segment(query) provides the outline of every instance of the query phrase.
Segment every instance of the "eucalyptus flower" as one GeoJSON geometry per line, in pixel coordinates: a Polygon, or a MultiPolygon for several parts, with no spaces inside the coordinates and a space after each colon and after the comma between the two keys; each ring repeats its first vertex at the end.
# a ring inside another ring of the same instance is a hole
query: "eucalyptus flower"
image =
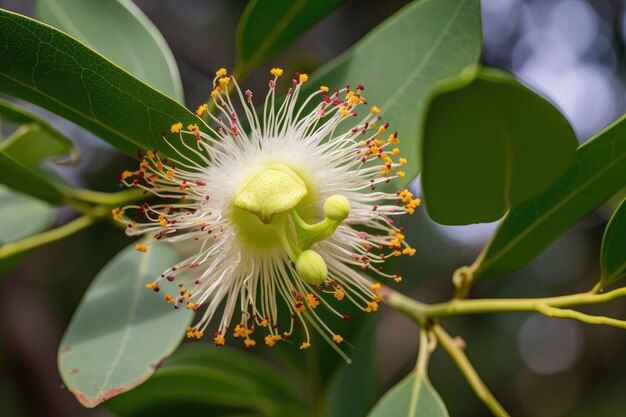
{"type": "MultiPolygon", "coordinates": [[[[173,157],[163,158],[155,151],[140,152],[139,170],[122,172],[120,181],[128,187],[139,187],[159,198],[159,202],[113,209],[113,218],[127,223],[127,234],[133,236],[147,234],[168,242],[196,241],[196,252],[190,257],[172,266],[146,285],[156,292],[163,290],[165,302],[195,310],[206,305],[200,320],[186,332],[188,337],[200,340],[210,325],[214,343],[220,347],[229,336],[242,340],[247,349],[256,345],[258,331],[268,347],[296,337],[301,350],[311,346],[310,327],[316,330],[335,347],[344,340],[318,315],[318,309],[327,309],[340,319],[350,318],[342,312],[342,303],[351,302],[367,313],[375,312],[383,296],[380,283],[372,280],[371,275],[400,282],[401,276],[383,272],[382,264],[392,256],[413,255],[415,251],[406,243],[402,228],[396,227],[393,217],[412,212],[421,203],[407,190],[386,192],[381,185],[405,176],[401,168],[408,160],[400,157],[398,133],[390,131],[376,106],[368,107],[361,85],[331,90],[324,85],[300,103],[299,95],[309,76],[297,73],[283,102],[276,99],[276,85],[284,70],[273,68],[261,113],[250,90],[242,91],[234,78],[223,68],[217,71],[211,96],[218,116],[212,114],[205,103],[196,110],[197,122],[185,127],[177,122],[162,139],[171,147],[173,157]],[[243,115],[250,129],[242,128],[243,115]],[[359,117],[361,107],[367,115],[359,117]]],[[[137,250],[145,252],[150,244],[137,243],[137,250]]]]}

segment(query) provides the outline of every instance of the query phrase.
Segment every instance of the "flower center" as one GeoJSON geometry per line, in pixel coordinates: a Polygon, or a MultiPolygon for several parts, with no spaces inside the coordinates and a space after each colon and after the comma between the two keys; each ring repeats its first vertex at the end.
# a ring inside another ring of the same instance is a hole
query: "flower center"
{"type": "Polygon", "coordinates": [[[324,283],[328,273],[325,261],[310,247],[315,243],[326,239],[332,235],[340,224],[346,219],[350,212],[350,203],[344,196],[334,195],[326,199],[324,206],[324,219],[316,223],[310,224],[301,217],[297,210],[308,211],[304,200],[309,194],[305,181],[286,165],[276,164],[267,166],[248,177],[236,191],[233,201],[232,219],[239,227],[240,235],[247,244],[259,249],[271,249],[280,246],[295,264],[298,275],[304,280],[312,284],[324,283]]]}

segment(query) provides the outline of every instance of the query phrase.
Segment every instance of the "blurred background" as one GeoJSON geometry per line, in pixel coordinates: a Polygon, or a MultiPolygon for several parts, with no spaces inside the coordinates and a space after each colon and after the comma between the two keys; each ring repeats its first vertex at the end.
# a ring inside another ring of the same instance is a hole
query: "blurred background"
{"type": "MultiPolygon", "coordinates": [[[[626,2],[619,0],[482,0],[484,63],[508,69],[557,105],[573,125],[581,143],[624,113],[626,90],[625,54],[626,36],[626,2]]],[[[513,416],[619,416],[626,410],[626,366],[622,365],[626,345],[626,331],[527,314],[511,313],[445,320],[448,331],[467,341],[467,354],[496,395],[513,416]]],[[[0,283],[0,415],[5,416],[111,416],[105,409],[85,410],[63,387],[56,368],[56,351],[61,335],[87,286],[101,267],[130,240],[109,224],[100,224],[65,240],[27,254],[0,283]]],[[[246,1],[210,0],[169,1],[165,0],[135,0],[137,4],[162,32],[175,56],[182,75],[187,106],[194,108],[208,96],[213,72],[221,66],[232,67],[234,59],[235,29],[246,1]]],[[[473,297],[540,297],[589,290],[599,277],[598,255],[604,227],[615,201],[591,215],[556,242],[529,266],[500,281],[476,285],[473,297]]],[[[421,212],[407,225],[409,241],[419,250],[411,265],[400,264],[404,291],[426,302],[444,301],[452,295],[451,274],[458,267],[472,262],[498,224],[451,227],[438,226],[421,212]]],[[[404,1],[348,0],[287,50],[252,74],[244,84],[252,88],[265,89],[267,68],[277,64],[289,71],[311,72],[344,51],[384,19],[408,2],[404,1]]],[[[117,191],[116,171],[131,165],[131,161],[100,140],[72,124],[38,110],[77,143],[84,157],[77,167],[54,169],[74,184],[103,191],[117,191]]],[[[391,311],[382,311],[377,322],[379,395],[404,376],[414,365],[417,346],[417,329],[409,320],[391,311]]],[[[445,401],[452,416],[484,416],[489,414],[445,355],[437,351],[430,366],[431,380],[445,401]]],[[[589,311],[626,318],[626,303],[618,301],[589,311]]],[[[32,4],[26,0],[4,0],[0,7],[32,16],[32,4]]],[[[63,224],[75,214],[60,209],[54,224],[63,224]]],[[[419,192],[418,181],[413,186],[419,192]]]]}

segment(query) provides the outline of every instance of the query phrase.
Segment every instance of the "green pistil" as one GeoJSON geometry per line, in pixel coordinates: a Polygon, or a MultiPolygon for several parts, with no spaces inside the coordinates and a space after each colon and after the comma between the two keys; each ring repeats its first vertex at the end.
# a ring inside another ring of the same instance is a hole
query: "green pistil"
{"type": "Polygon", "coordinates": [[[290,168],[281,164],[268,166],[252,175],[238,190],[234,199],[233,218],[240,228],[243,235],[252,246],[269,248],[277,244],[284,249],[294,264],[301,279],[312,284],[322,284],[328,275],[327,267],[323,259],[310,247],[315,243],[325,240],[333,234],[350,213],[350,202],[342,195],[333,195],[324,202],[324,220],[310,225],[296,212],[299,205],[308,194],[305,182],[290,168]]]}

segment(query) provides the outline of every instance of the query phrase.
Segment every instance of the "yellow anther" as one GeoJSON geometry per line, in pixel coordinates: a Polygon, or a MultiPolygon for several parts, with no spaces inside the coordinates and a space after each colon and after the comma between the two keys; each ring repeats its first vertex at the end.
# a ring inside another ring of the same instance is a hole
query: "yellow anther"
{"type": "Polygon", "coordinates": [[[378,307],[378,303],[376,301],[372,301],[368,303],[367,307],[364,308],[364,311],[368,313],[374,312],[377,311],[378,307]]]}
{"type": "Polygon", "coordinates": [[[200,105],[197,109],[195,113],[198,116],[202,116],[203,113],[208,110],[208,106],[205,102],[205,104],[200,105]]]}
{"type": "Polygon", "coordinates": [[[315,295],[311,293],[310,293],[306,295],[306,300],[307,304],[310,308],[314,309],[318,306],[320,302],[319,301],[315,295]]]}
{"type": "Polygon", "coordinates": [[[171,180],[172,178],[173,180],[174,175],[174,171],[175,170],[171,169],[166,173],[166,177],[171,180]]]}
{"type": "Polygon", "coordinates": [[[416,249],[412,248],[405,248],[404,250],[403,248],[402,254],[412,256],[416,253],[416,249]]]}
{"type": "Polygon", "coordinates": [[[183,126],[183,124],[179,122],[174,124],[171,127],[171,132],[174,133],[178,133],[182,130],[183,126]]]}
{"type": "Polygon", "coordinates": [[[374,296],[372,298],[373,301],[378,303],[383,299],[384,295],[383,293],[379,293],[381,294],[377,294],[374,296]]]}
{"type": "Polygon", "coordinates": [[[378,130],[378,134],[384,134],[387,130],[384,125],[382,126],[380,126],[378,130]]]}
{"type": "Polygon", "coordinates": [[[402,281],[402,277],[400,276],[396,276],[395,278],[394,276],[394,281],[398,283],[402,281]]]}
{"type": "Polygon", "coordinates": [[[195,305],[193,302],[188,302],[186,306],[188,310],[189,309],[194,309],[195,305]]]}
{"type": "Polygon", "coordinates": [[[400,178],[404,178],[405,176],[405,172],[401,171],[399,171],[398,170],[397,175],[400,178]]]}
{"type": "Polygon", "coordinates": [[[212,90],[210,95],[213,99],[214,98],[217,96],[218,92],[216,90],[212,90]]]}
{"type": "Polygon", "coordinates": [[[339,111],[342,116],[346,116],[350,115],[350,112],[348,110],[344,109],[340,109],[340,111],[339,111]]]}
{"type": "Polygon", "coordinates": [[[165,216],[161,215],[160,215],[158,219],[161,226],[161,227],[165,228],[166,226],[167,228],[168,222],[165,216]]]}
{"type": "Polygon", "coordinates": [[[393,255],[394,256],[400,256],[401,254],[402,253],[398,250],[394,250],[393,255]]]}
{"type": "Polygon", "coordinates": [[[299,303],[295,305],[295,307],[297,312],[302,313],[306,309],[304,305],[300,303],[299,303]]]}
{"type": "Polygon", "coordinates": [[[143,159],[140,164],[140,171],[144,172],[145,173],[149,167],[149,162],[147,160],[143,159]]]}
{"type": "Polygon", "coordinates": [[[119,208],[116,208],[112,210],[112,215],[114,220],[123,220],[123,216],[125,213],[125,211],[119,208]]]}
{"type": "Polygon", "coordinates": [[[371,107],[370,112],[370,113],[375,114],[376,114],[380,113],[380,109],[376,106],[375,105],[371,107]]]}
{"type": "Polygon", "coordinates": [[[395,144],[399,143],[399,140],[396,135],[390,135],[388,138],[388,143],[395,144]]]}
{"type": "Polygon", "coordinates": [[[269,326],[267,325],[269,324],[267,319],[263,319],[260,323],[260,326],[265,327],[269,326]]]}
{"type": "Polygon", "coordinates": [[[147,156],[150,160],[154,159],[155,155],[153,151],[152,150],[148,150],[147,152],[147,156]]]}
{"type": "Polygon", "coordinates": [[[336,335],[333,335],[332,340],[337,343],[341,343],[344,340],[342,336],[338,334],[334,334],[336,335]]]}
{"type": "Polygon", "coordinates": [[[414,208],[410,207],[405,207],[404,209],[406,213],[410,214],[410,215],[414,214],[414,208]]]}
{"type": "Polygon", "coordinates": [[[248,338],[244,340],[244,344],[246,348],[248,348],[252,347],[256,345],[256,341],[248,338]]]}
{"type": "Polygon", "coordinates": [[[396,156],[400,154],[400,149],[396,147],[397,148],[393,148],[392,153],[393,156],[396,156]]]}
{"type": "Polygon", "coordinates": [[[135,246],[135,249],[140,252],[147,252],[147,246],[139,243],[138,242],[135,246]]]}
{"type": "Polygon", "coordinates": [[[127,170],[122,173],[121,178],[124,180],[134,175],[132,171],[129,171],[127,170]]]}
{"type": "Polygon", "coordinates": [[[320,86],[320,90],[325,93],[329,92],[329,87],[325,86],[320,86]]]}
{"type": "Polygon", "coordinates": [[[149,282],[144,286],[148,289],[151,289],[155,287],[156,285],[155,283],[149,282]]]}
{"type": "Polygon", "coordinates": [[[194,133],[199,131],[199,128],[197,124],[189,124],[187,127],[187,128],[190,132],[194,133]]]}
{"type": "Polygon", "coordinates": [[[217,346],[224,346],[225,342],[225,340],[224,338],[220,336],[216,336],[215,338],[214,336],[214,344],[217,346]]]}
{"type": "Polygon", "coordinates": [[[367,145],[366,141],[360,141],[359,144],[361,146],[367,146],[367,145]]]}
{"type": "Polygon", "coordinates": [[[265,344],[270,347],[274,346],[276,343],[276,342],[272,336],[273,335],[268,335],[264,337],[265,343],[265,344]]]}
{"type": "Polygon", "coordinates": [[[233,333],[233,337],[236,338],[246,337],[248,333],[245,328],[242,324],[237,324],[235,328],[233,333]]]}
{"type": "Polygon", "coordinates": [[[227,71],[225,68],[221,68],[215,73],[217,77],[222,77],[226,76],[228,72],[227,71]]]}
{"type": "Polygon", "coordinates": [[[311,343],[309,342],[303,342],[300,346],[300,350],[306,349],[310,347],[311,345],[311,343]]]}
{"type": "Polygon", "coordinates": [[[174,297],[172,295],[168,294],[166,294],[165,297],[166,302],[168,303],[172,303],[174,299],[174,297]]]}
{"type": "Polygon", "coordinates": [[[219,78],[218,82],[219,82],[220,87],[225,88],[230,82],[230,77],[221,77],[223,78],[219,78]]]}
{"type": "Polygon", "coordinates": [[[371,289],[372,291],[376,291],[380,290],[382,286],[381,285],[380,283],[374,283],[371,287],[371,289]]]}
{"type": "Polygon", "coordinates": [[[275,67],[270,70],[271,75],[278,77],[282,76],[283,72],[283,70],[282,69],[278,67],[275,67]]]}
{"type": "Polygon", "coordinates": [[[300,74],[299,78],[299,82],[302,83],[303,83],[307,82],[309,78],[307,74],[300,74]]]}
{"type": "Polygon", "coordinates": [[[406,166],[407,164],[407,159],[405,158],[399,158],[399,162],[402,166],[406,166]]]}
{"type": "Polygon", "coordinates": [[[345,297],[345,293],[341,288],[337,288],[334,293],[334,298],[338,299],[336,300],[341,300],[345,297]]]}

